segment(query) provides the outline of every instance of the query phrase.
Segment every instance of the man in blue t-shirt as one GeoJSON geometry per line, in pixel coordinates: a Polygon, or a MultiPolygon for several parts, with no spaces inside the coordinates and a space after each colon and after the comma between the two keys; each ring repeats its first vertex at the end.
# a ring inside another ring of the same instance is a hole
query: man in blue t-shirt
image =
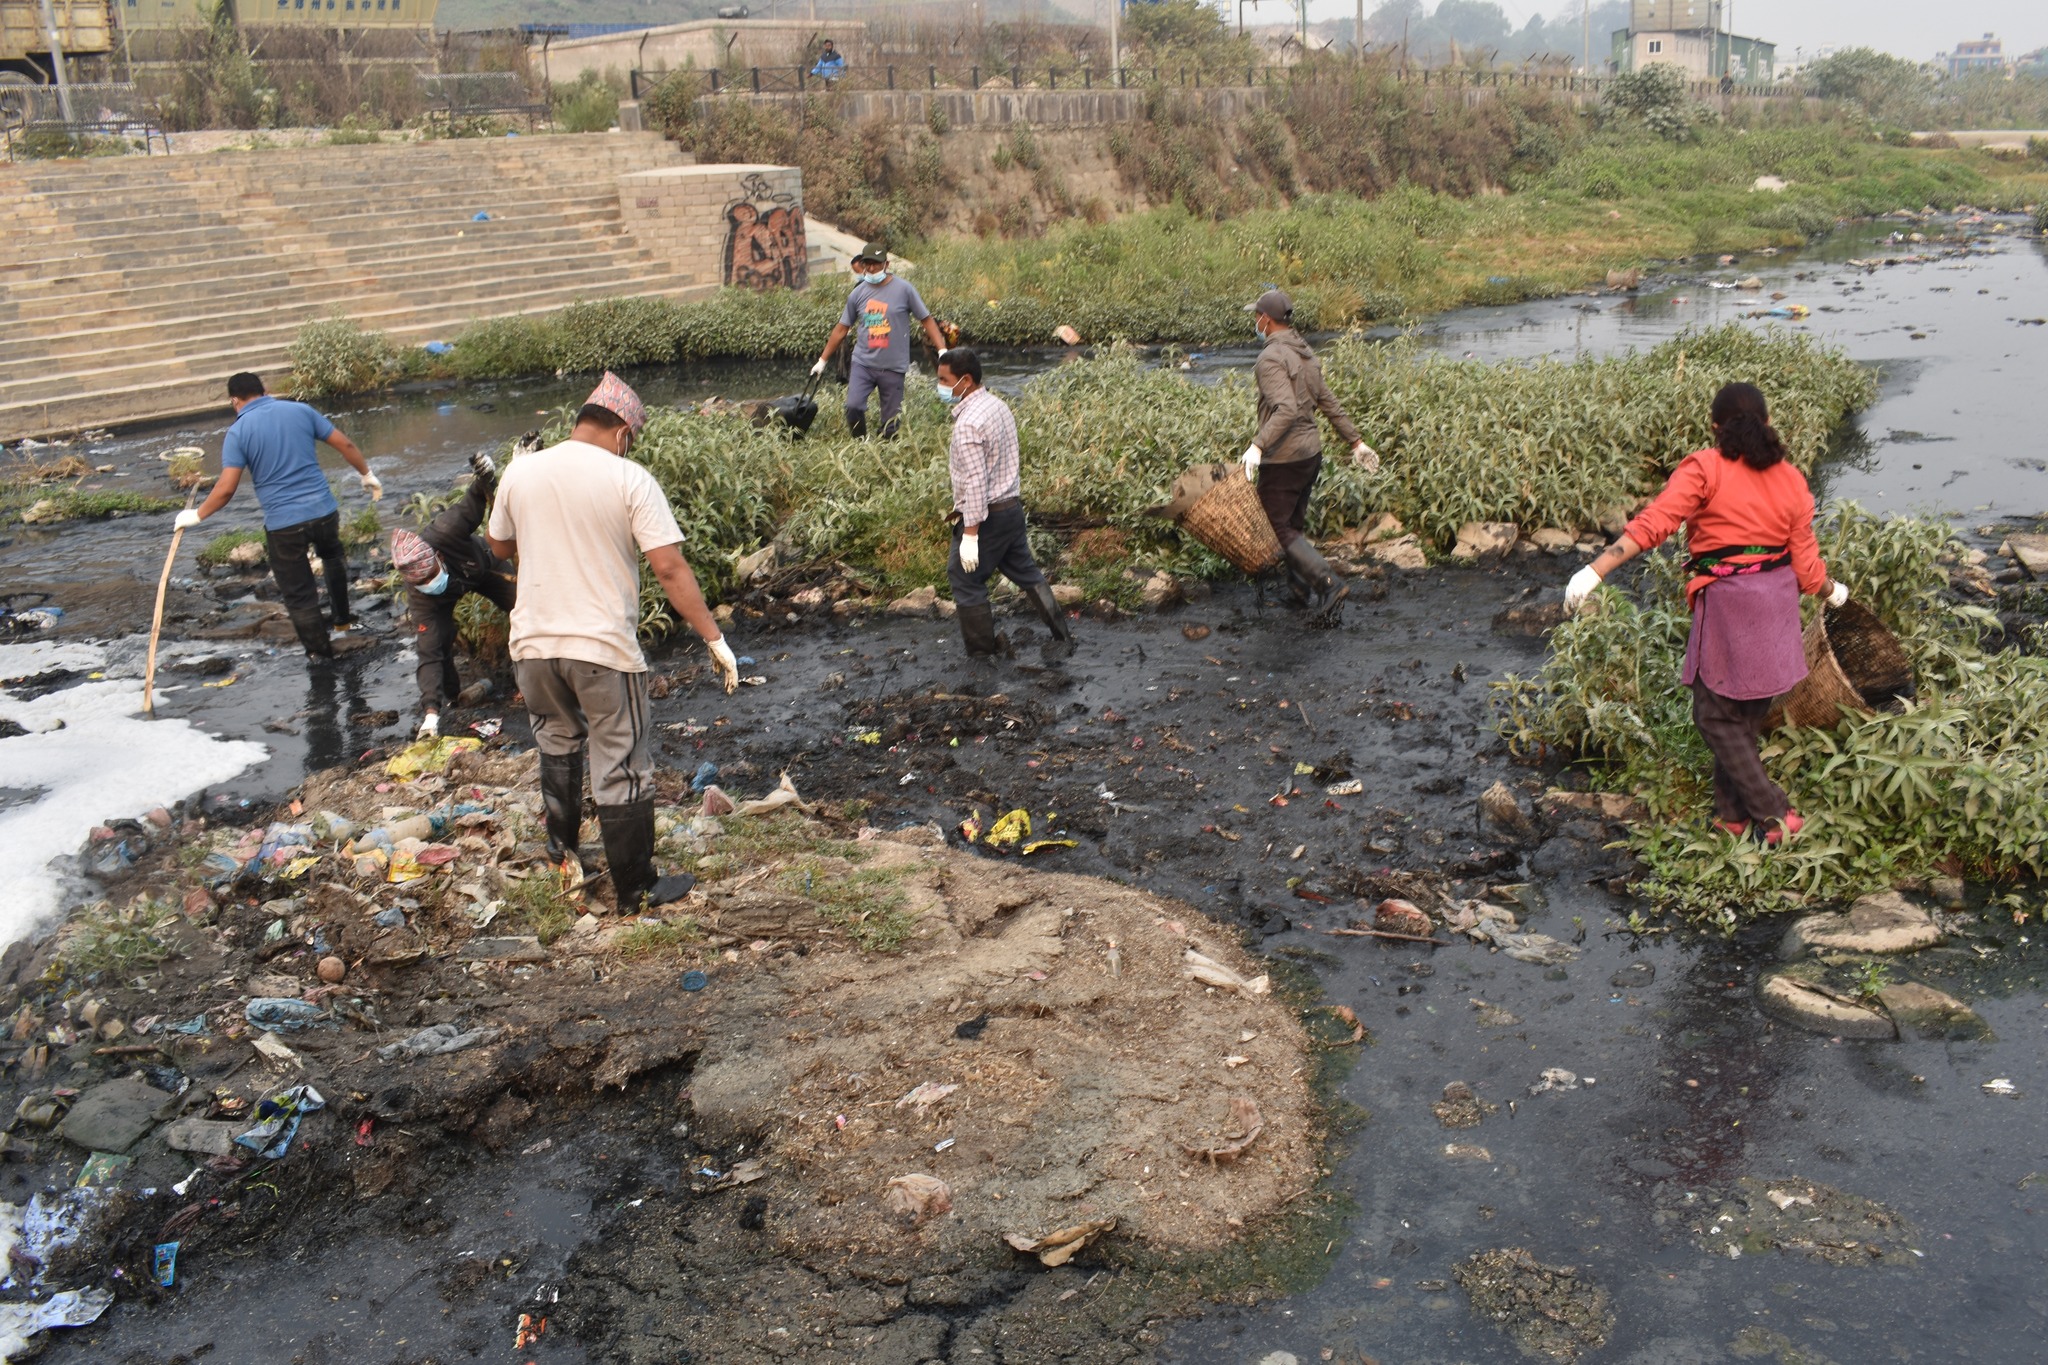
{"type": "Polygon", "coordinates": [[[317,446],[323,441],[334,447],[355,470],[373,501],[381,499],[383,486],[356,445],[309,405],[268,397],[259,376],[245,372],[230,377],[227,390],[236,415],[222,443],[222,474],[202,506],[180,512],[174,524],[181,530],[196,526],[231,501],[246,469],[263,510],[267,560],[294,628],[310,658],[332,658],[334,650],[308,554],[316,551],[323,564],[334,629],[352,629],[346,556],[339,535],[339,508],[319,464],[317,446]]]}
{"type": "Polygon", "coordinates": [[[851,333],[854,339],[845,404],[847,427],[852,436],[865,436],[869,395],[879,392],[882,404],[878,429],[884,440],[895,436],[909,363],[912,325],[919,322],[935,355],[946,349],[939,326],[915,288],[890,272],[886,245],[870,241],[851,262],[856,283],[820,357],[810,372],[814,378],[822,376],[833,353],[851,333]]]}

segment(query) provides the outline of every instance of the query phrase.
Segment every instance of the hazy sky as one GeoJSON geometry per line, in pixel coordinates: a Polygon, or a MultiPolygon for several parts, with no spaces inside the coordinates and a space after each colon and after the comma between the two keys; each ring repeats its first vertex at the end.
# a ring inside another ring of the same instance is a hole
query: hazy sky
{"type": "MultiPolygon", "coordinates": [[[[1963,41],[1992,31],[2004,41],[2007,53],[2030,51],[2048,44],[2048,3],[2043,0],[1959,0],[1945,4],[1909,3],[1905,0],[1733,0],[1733,24],[1736,31],[1776,42],[1782,61],[1796,49],[1827,45],[1872,47],[1922,61],[1963,41]]],[[[1518,27],[1534,14],[1552,15],[1566,7],[1553,0],[1495,0],[1518,27]]],[[[1356,0],[1310,0],[1310,17],[1316,21],[1353,15],[1356,0]]],[[[1369,14],[1379,0],[1366,0],[1369,14]]],[[[1267,3],[1260,8],[1270,12],[1278,7],[1267,3]]]]}

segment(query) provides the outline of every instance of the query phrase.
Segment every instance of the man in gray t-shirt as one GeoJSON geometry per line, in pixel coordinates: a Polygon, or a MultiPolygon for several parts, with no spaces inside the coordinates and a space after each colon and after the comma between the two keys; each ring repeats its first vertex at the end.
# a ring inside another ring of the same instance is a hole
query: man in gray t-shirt
{"type": "Polygon", "coordinates": [[[871,241],[851,263],[856,282],[843,312],[811,374],[821,377],[831,356],[850,333],[854,337],[845,407],[848,431],[855,436],[865,436],[869,394],[879,392],[882,402],[878,431],[886,439],[894,436],[902,404],[905,374],[909,366],[912,326],[920,323],[935,354],[946,349],[937,323],[914,287],[889,271],[887,246],[871,241]]]}

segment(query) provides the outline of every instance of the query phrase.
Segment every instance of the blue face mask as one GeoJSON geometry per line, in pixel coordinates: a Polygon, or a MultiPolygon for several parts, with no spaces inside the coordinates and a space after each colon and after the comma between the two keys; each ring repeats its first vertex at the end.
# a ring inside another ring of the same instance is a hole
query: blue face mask
{"type": "Polygon", "coordinates": [[[961,400],[959,395],[954,392],[952,387],[942,381],[935,381],[938,395],[941,401],[949,406],[956,404],[961,400]]]}
{"type": "Polygon", "coordinates": [[[872,273],[864,273],[856,272],[856,277],[860,282],[872,285],[880,285],[888,276],[889,271],[883,270],[872,273]]]}
{"type": "Polygon", "coordinates": [[[436,576],[428,582],[419,586],[419,591],[429,595],[439,595],[446,591],[449,584],[450,576],[445,564],[436,576]]]}

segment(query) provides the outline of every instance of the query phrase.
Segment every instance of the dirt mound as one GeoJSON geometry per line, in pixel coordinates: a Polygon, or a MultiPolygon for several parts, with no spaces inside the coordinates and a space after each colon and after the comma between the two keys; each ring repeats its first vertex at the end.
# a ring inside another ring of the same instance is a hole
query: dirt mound
{"type": "MultiPolygon", "coordinates": [[[[1115,1235],[1163,1247],[1210,1248],[1312,1184],[1316,1174],[1315,1114],[1304,1071],[1306,1036],[1293,1010],[1264,995],[1204,985],[1185,974],[1191,950],[1248,979],[1258,969],[1215,925],[1177,903],[1093,878],[1043,873],[943,848],[929,831],[911,831],[912,844],[885,837],[861,842],[862,861],[812,869],[812,877],[857,876],[899,898],[892,910],[915,921],[901,954],[790,951],[776,968],[720,985],[728,995],[691,1083],[691,1102],[708,1135],[766,1139],[772,1169],[812,1196],[787,1229],[796,1244],[874,1250],[990,1244],[1005,1233],[1034,1238],[1088,1221],[1115,1220],[1115,1235]],[[949,1187],[951,1210],[923,1218],[884,1206],[890,1180],[905,1175],[934,1175],[949,1187]]],[[[719,909],[705,919],[715,933],[728,913],[719,909]]]]}

